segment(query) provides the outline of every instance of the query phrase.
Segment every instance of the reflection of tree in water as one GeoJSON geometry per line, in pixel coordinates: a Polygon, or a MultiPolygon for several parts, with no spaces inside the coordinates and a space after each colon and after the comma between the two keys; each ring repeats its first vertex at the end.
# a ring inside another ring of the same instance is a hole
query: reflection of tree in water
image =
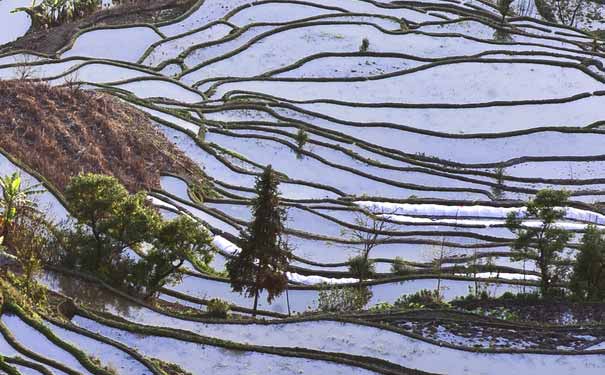
{"type": "Polygon", "coordinates": [[[493,35],[493,40],[495,41],[508,43],[509,42],[513,42],[514,40],[509,32],[505,29],[496,29],[493,35]]]}
{"type": "Polygon", "coordinates": [[[77,302],[83,305],[99,311],[112,312],[125,316],[129,316],[131,307],[135,306],[135,304],[100,287],[90,282],[54,273],[46,275],[50,279],[54,279],[53,282],[62,293],[72,298],[77,302]]]}

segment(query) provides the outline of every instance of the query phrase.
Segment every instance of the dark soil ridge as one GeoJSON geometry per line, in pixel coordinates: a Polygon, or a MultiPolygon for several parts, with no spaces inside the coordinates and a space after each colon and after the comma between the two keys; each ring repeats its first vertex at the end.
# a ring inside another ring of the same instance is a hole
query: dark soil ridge
{"type": "Polygon", "coordinates": [[[88,28],[99,26],[117,26],[140,23],[155,23],[169,21],[184,15],[196,5],[202,3],[198,0],[136,0],[108,9],[99,10],[89,16],[59,26],[46,29],[33,25],[26,35],[10,43],[0,46],[0,54],[11,51],[26,50],[53,56],[64,47],[69,44],[75,35],[88,28]]]}
{"type": "Polygon", "coordinates": [[[410,317],[388,317],[384,319],[369,317],[372,321],[379,321],[384,324],[391,324],[419,335],[439,341],[456,343],[460,346],[464,339],[469,341],[465,345],[472,347],[485,347],[497,349],[506,349],[514,345],[516,349],[527,348],[549,350],[583,350],[604,340],[605,338],[603,328],[594,326],[586,327],[577,326],[573,327],[536,325],[532,326],[506,321],[483,321],[480,316],[471,316],[449,317],[445,310],[442,316],[426,311],[426,316],[410,317]],[[453,340],[449,335],[454,334],[453,340]]]}
{"type": "Polygon", "coordinates": [[[0,148],[30,168],[38,172],[60,191],[64,189],[70,178],[84,172],[101,173],[116,176],[131,192],[159,188],[162,172],[169,172],[199,180],[203,175],[202,170],[163,136],[152,124],[148,117],[142,112],[105,93],[85,91],[75,87],[53,87],[47,84],[29,81],[0,81],[0,148]]]}
{"type": "Polygon", "coordinates": [[[455,306],[468,311],[478,309],[492,310],[500,308],[506,308],[514,313],[518,316],[520,321],[524,321],[541,322],[549,324],[560,324],[567,316],[572,322],[567,324],[588,324],[605,322],[605,303],[599,302],[578,302],[572,303],[564,301],[518,301],[502,299],[502,300],[457,301],[455,306]]]}

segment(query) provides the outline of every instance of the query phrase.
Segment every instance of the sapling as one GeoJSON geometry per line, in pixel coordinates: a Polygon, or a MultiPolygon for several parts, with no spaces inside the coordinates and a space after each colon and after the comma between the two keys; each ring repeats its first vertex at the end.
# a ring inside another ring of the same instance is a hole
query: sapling
{"type": "Polygon", "coordinates": [[[368,38],[364,38],[362,41],[361,46],[360,44],[359,52],[367,52],[369,48],[370,43],[368,38]]]}
{"type": "Polygon", "coordinates": [[[309,138],[308,133],[302,128],[300,128],[297,133],[296,138],[298,148],[297,151],[297,157],[298,159],[302,159],[302,151],[304,147],[307,143],[309,138]]]}

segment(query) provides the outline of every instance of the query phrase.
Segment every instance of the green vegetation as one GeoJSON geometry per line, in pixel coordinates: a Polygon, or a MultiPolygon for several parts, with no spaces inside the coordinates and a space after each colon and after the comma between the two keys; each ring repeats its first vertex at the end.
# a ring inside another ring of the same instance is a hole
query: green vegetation
{"type": "Polygon", "coordinates": [[[256,315],[259,295],[263,290],[267,290],[267,299],[269,303],[287,289],[288,281],[286,274],[291,257],[291,252],[282,236],[284,231],[284,222],[286,218],[286,211],[278,205],[280,200],[278,191],[279,177],[269,164],[257,181],[255,188],[257,196],[252,203],[253,219],[246,233],[243,234],[244,242],[240,252],[228,260],[226,265],[230,278],[232,289],[249,297],[254,297],[253,315],[256,315]]]}
{"type": "Polygon", "coordinates": [[[502,17],[501,22],[503,24],[507,23],[506,22],[506,17],[509,16],[512,10],[511,7],[512,3],[516,0],[498,0],[497,3],[497,7],[502,17]]]}
{"type": "Polygon", "coordinates": [[[24,11],[29,14],[37,25],[44,27],[48,27],[57,26],[86,16],[92,13],[100,7],[101,2],[98,0],[40,0],[42,1],[33,0],[31,6],[26,8],[19,8],[14,11],[24,11]]]}
{"type": "Polygon", "coordinates": [[[29,217],[21,219],[17,226],[18,230],[16,230],[11,242],[13,247],[12,253],[14,254],[21,271],[21,274],[19,283],[27,296],[33,297],[39,292],[35,277],[41,272],[43,265],[43,260],[51,234],[48,227],[40,214],[36,214],[29,217]]]}
{"type": "Polygon", "coordinates": [[[366,280],[372,277],[375,272],[375,266],[373,261],[368,259],[362,255],[358,255],[353,257],[348,260],[348,264],[349,270],[353,275],[361,281],[366,280]]]}
{"type": "Polygon", "coordinates": [[[228,302],[218,298],[213,298],[207,302],[207,309],[208,313],[211,317],[218,318],[227,318],[231,308],[228,302]]]}
{"type": "Polygon", "coordinates": [[[368,38],[363,38],[362,42],[360,46],[359,51],[360,52],[364,53],[368,51],[370,44],[368,38]]]}
{"type": "Polygon", "coordinates": [[[309,138],[308,133],[302,128],[300,128],[297,133],[296,137],[297,145],[297,158],[300,159],[302,158],[302,151],[304,147],[307,143],[309,138]]]}
{"type": "Polygon", "coordinates": [[[350,286],[332,286],[326,284],[319,290],[318,297],[318,304],[317,309],[322,312],[349,312],[363,309],[368,303],[372,297],[372,291],[367,287],[358,285],[350,286]]]}
{"type": "Polygon", "coordinates": [[[590,225],[584,234],[579,249],[579,253],[577,257],[570,283],[570,287],[575,296],[583,300],[594,301],[605,301],[605,233],[593,225],[590,225]]]}
{"type": "Polygon", "coordinates": [[[513,212],[508,215],[506,225],[516,236],[511,248],[512,260],[530,260],[535,262],[541,273],[540,288],[542,295],[546,296],[553,292],[553,285],[561,281],[565,273],[564,266],[560,262],[560,254],[565,248],[571,237],[570,232],[557,226],[556,222],[564,218],[565,214],[565,208],[568,204],[568,193],[564,191],[542,190],[537,193],[535,198],[527,203],[526,213],[523,218],[517,213],[513,212]],[[542,224],[535,227],[527,227],[523,226],[523,220],[537,220],[542,224]]]}
{"type": "Polygon", "coordinates": [[[37,212],[37,206],[32,197],[42,191],[37,189],[39,186],[24,187],[22,183],[22,179],[19,173],[13,173],[12,175],[0,177],[0,189],[2,189],[2,198],[0,201],[0,208],[2,208],[2,214],[0,217],[2,228],[2,244],[12,249],[12,238],[17,228],[20,221],[24,218],[31,216],[37,212]]]}
{"type": "Polygon", "coordinates": [[[181,216],[169,221],[163,220],[157,211],[147,201],[145,192],[130,194],[114,177],[92,174],[85,174],[73,178],[66,190],[65,195],[69,208],[77,223],[66,224],[58,237],[56,245],[60,263],[64,266],[93,273],[102,279],[114,285],[122,287],[148,297],[156,293],[162,286],[179,280],[181,276],[180,268],[187,259],[193,259],[197,262],[207,263],[212,259],[209,233],[196,222],[186,216],[181,216]]]}
{"type": "Polygon", "coordinates": [[[2,213],[0,217],[2,229],[2,235],[0,239],[0,246],[5,250],[14,255],[21,272],[21,276],[16,276],[9,273],[13,284],[22,289],[28,298],[33,299],[40,293],[34,278],[40,271],[42,267],[42,253],[49,238],[49,232],[43,216],[39,211],[33,196],[41,192],[37,186],[24,187],[20,173],[14,173],[0,178],[0,187],[2,191],[2,198],[0,202],[2,213]]]}
{"type": "Polygon", "coordinates": [[[403,295],[395,301],[394,306],[400,308],[412,308],[416,309],[423,308],[446,308],[450,306],[448,303],[444,302],[443,298],[441,294],[438,290],[433,290],[423,289],[413,294],[403,295]]]}
{"type": "Polygon", "coordinates": [[[415,269],[400,257],[398,255],[394,260],[394,261],[391,265],[391,272],[398,275],[406,275],[412,273],[415,269]]]}

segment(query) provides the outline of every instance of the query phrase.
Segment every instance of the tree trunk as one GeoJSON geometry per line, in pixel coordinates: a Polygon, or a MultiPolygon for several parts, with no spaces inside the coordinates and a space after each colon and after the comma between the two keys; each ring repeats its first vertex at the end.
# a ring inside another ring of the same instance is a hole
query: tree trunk
{"type": "Polygon", "coordinates": [[[254,304],[253,308],[253,312],[252,316],[255,317],[256,317],[257,311],[258,302],[259,292],[257,288],[255,291],[254,304]]]}
{"type": "Polygon", "coordinates": [[[101,263],[102,255],[102,249],[101,236],[99,232],[98,232],[94,222],[91,226],[91,231],[92,229],[93,236],[95,239],[95,257],[96,255],[95,263],[95,267],[98,269],[101,263]]]}
{"type": "Polygon", "coordinates": [[[288,316],[291,316],[290,302],[289,299],[289,288],[290,287],[286,286],[286,295],[288,311],[288,316]]]}
{"type": "Polygon", "coordinates": [[[549,293],[550,287],[550,274],[543,254],[541,254],[540,259],[540,267],[542,276],[541,279],[541,291],[544,298],[549,293]]]}
{"type": "Polygon", "coordinates": [[[173,265],[169,270],[163,273],[156,275],[153,279],[146,294],[146,298],[149,298],[158,292],[159,292],[160,288],[164,286],[163,280],[165,279],[174,273],[178,271],[178,270],[184,263],[184,259],[180,259],[179,263],[177,265],[173,265]]]}
{"type": "Polygon", "coordinates": [[[441,285],[441,272],[439,272],[438,276],[437,289],[436,289],[439,295],[440,295],[441,285]]]}

